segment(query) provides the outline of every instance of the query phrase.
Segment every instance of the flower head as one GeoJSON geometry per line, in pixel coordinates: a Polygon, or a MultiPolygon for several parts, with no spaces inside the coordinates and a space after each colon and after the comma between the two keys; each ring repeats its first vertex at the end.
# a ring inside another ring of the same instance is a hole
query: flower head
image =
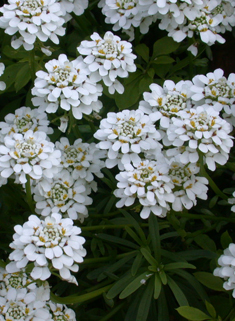
{"type": "Polygon", "coordinates": [[[34,262],[34,267],[30,275],[34,279],[39,279],[44,280],[49,278],[51,274],[48,264],[52,264],[52,269],[59,271],[61,278],[68,281],[77,284],[75,277],[71,275],[70,271],[77,272],[79,267],[76,263],[80,263],[83,262],[83,258],[86,254],[86,250],[82,247],[86,239],[78,235],[81,233],[81,229],[73,225],[73,221],[68,218],[63,218],[59,213],[52,213],[51,215],[46,217],[45,220],[40,220],[36,215],[31,215],[28,220],[23,226],[17,225],[15,227],[14,241],[9,246],[15,250],[8,256],[12,262],[7,265],[6,269],[10,272],[15,272],[26,266],[29,261],[34,262]]]}

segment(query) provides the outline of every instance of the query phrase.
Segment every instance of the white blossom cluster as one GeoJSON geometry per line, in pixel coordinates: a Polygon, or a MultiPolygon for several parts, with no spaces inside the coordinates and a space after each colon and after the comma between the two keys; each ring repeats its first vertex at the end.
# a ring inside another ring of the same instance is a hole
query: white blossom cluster
{"type": "Polygon", "coordinates": [[[235,299],[235,244],[231,243],[227,249],[225,249],[223,254],[219,257],[218,262],[219,267],[216,268],[213,273],[216,276],[223,278],[226,281],[222,284],[225,290],[233,290],[232,295],[235,299]]]}
{"type": "Polygon", "coordinates": [[[30,130],[34,132],[38,131],[42,131],[48,134],[53,134],[53,129],[49,127],[49,121],[47,118],[47,113],[41,112],[37,109],[32,109],[28,107],[23,106],[23,107],[16,109],[14,114],[7,114],[5,117],[5,122],[0,122],[0,139],[3,143],[5,136],[12,136],[16,133],[23,134],[30,130]]]}
{"type": "Polygon", "coordinates": [[[138,163],[142,160],[139,156],[140,153],[146,151],[155,150],[153,151],[161,150],[162,145],[157,142],[161,139],[161,133],[155,128],[154,123],[158,118],[157,114],[146,115],[140,110],[135,111],[123,110],[122,112],[116,113],[108,113],[107,118],[101,120],[100,129],[93,136],[101,141],[97,145],[100,149],[107,150],[107,154],[106,167],[111,168],[117,165],[122,170],[125,164],[138,163]]]}
{"type": "Polygon", "coordinates": [[[40,106],[39,109],[50,113],[55,113],[59,107],[66,111],[72,110],[73,116],[77,119],[81,119],[84,113],[87,115],[94,111],[98,112],[101,108],[103,104],[97,99],[102,93],[102,86],[95,81],[91,80],[89,76],[90,71],[88,69],[81,56],[70,62],[65,54],[60,54],[58,60],[54,59],[49,61],[45,65],[47,72],[41,70],[36,73],[35,85],[32,90],[32,95],[37,96],[32,99],[34,106],[40,106]]]}
{"type": "MultiPolygon", "coordinates": [[[[160,29],[168,31],[168,35],[172,37],[176,42],[180,42],[186,38],[195,38],[200,37],[201,41],[209,45],[213,45],[217,41],[221,43],[225,43],[225,39],[219,34],[227,31],[231,31],[235,24],[235,1],[233,0],[183,0],[180,1],[172,0],[101,0],[98,5],[102,8],[102,12],[106,17],[104,22],[113,24],[113,30],[117,30],[121,29],[128,34],[133,41],[134,37],[134,27],[139,27],[142,34],[147,33],[151,24],[157,20],[160,20],[159,27],[160,29]]],[[[197,40],[187,49],[197,56],[197,40]]]]}
{"type": "Polygon", "coordinates": [[[12,38],[11,46],[15,49],[18,49],[22,44],[25,50],[33,50],[36,40],[38,39],[42,42],[46,42],[49,38],[53,43],[58,44],[59,40],[58,36],[63,36],[65,33],[65,28],[62,26],[65,22],[61,8],[60,3],[55,0],[21,0],[17,1],[13,0],[9,0],[9,3],[0,8],[2,15],[0,18],[0,28],[5,29],[5,33],[16,36],[12,38]]]}
{"type": "Polygon", "coordinates": [[[59,213],[53,213],[45,218],[45,220],[41,220],[35,215],[30,215],[28,221],[23,224],[23,226],[17,224],[14,228],[16,233],[13,236],[13,241],[9,246],[14,250],[10,254],[9,258],[11,261],[6,267],[7,271],[10,273],[18,272],[28,264],[28,262],[34,262],[34,266],[30,274],[33,279],[45,280],[49,278],[52,270],[59,271],[61,278],[69,282],[77,284],[77,280],[70,272],[77,272],[79,268],[78,263],[83,262],[83,258],[86,254],[86,251],[83,246],[85,239],[80,236],[81,230],[79,227],[73,225],[73,220],[67,218],[63,218],[59,213]]]}
{"type": "Polygon", "coordinates": [[[4,138],[4,144],[0,145],[0,175],[4,178],[8,178],[12,176],[17,178],[21,184],[27,183],[27,179],[26,175],[35,180],[45,177],[52,178],[54,174],[58,172],[59,168],[61,152],[55,149],[55,147],[53,143],[49,141],[45,132],[39,131],[33,132],[32,130],[28,130],[25,134],[16,133],[11,136],[7,135],[4,138]]]}
{"type": "Polygon", "coordinates": [[[9,273],[4,269],[0,267],[0,321],[13,321],[17,320],[32,321],[47,321],[56,320],[75,321],[76,319],[74,311],[68,308],[64,305],[53,303],[50,299],[50,295],[49,284],[45,281],[41,286],[37,286],[36,282],[23,271],[13,273],[9,273]]]}
{"type": "Polygon", "coordinates": [[[109,31],[105,33],[103,39],[99,34],[95,32],[91,35],[91,41],[86,40],[82,41],[80,45],[77,49],[81,55],[85,56],[84,61],[88,68],[90,72],[90,76],[93,81],[97,82],[102,80],[107,87],[110,94],[112,94],[116,91],[119,93],[123,93],[124,89],[123,85],[117,80],[117,77],[124,78],[128,77],[128,72],[134,72],[136,69],[136,67],[133,60],[137,57],[132,53],[132,44],[126,41],[122,41],[121,38],[109,31]]]}
{"type": "Polygon", "coordinates": [[[193,85],[191,89],[193,93],[192,98],[195,104],[199,106],[206,103],[212,106],[217,111],[221,112],[222,116],[234,126],[235,126],[235,73],[230,73],[227,80],[225,76],[224,78],[224,73],[222,69],[217,69],[213,72],[210,72],[205,75],[198,75],[193,78],[193,85]]]}
{"type": "Polygon", "coordinates": [[[66,21],[71,19],[71,17],[68,13],[74,12],[77,16],[79,16],[83,14],[85,9],[88,7],[88,0],[60,0],[59,2],[61,6],[61,10],[66,21]]]}

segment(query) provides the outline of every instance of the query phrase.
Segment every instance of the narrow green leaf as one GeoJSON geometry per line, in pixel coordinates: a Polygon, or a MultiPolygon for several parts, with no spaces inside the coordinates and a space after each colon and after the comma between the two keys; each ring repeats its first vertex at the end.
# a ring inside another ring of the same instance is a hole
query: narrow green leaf
{"type": "Polygon", "coordinates": [[[211,319],[210,316],[209,316],[200,310],[199,309],[188,306],[182,306],[176,309],[180,315],[187,319],[191,321],[201,321],[211,319]]]}
{"type": "Polygon", "coordinates": [[[135,276],[139,269],[143,261],[143,255],[139,252],[135,258],[132,265],[131,272],[132,275],[135,276]]]}
{"type": "Polygon", "coordinates": [[[134,228],[135,228],[136,231],[139,235],[144,244],[147,244],[147,240],[146,239],[145,234],[139,224],[132,215],[131,215],[126,211],[122,209],[120,209],[120,211],[134,228]]]}
{"type": "Polygon", "coordinates": [[[160,237],[158,221],[157,217],[152,213],[151,213],[149,217],[149,230],[151,238],[154,254],[157,262],[160,262],[161,260],[161,248],[160,237]]]}
{"type": "Polygon", "coordinates": [[[126,284],[132,282],[134,278],[131,274],[130,272],[129,272],[125,275],[119,280],[115,283],[107,293],[106,295],[108,299],[112,299],[116,297],[126,286],[126,284]]]}
{"type": "Polygon", "coordinates": [[[159,273],[159,278],[160,276],[161,281],[163,284],[164,285],[168,284],[167,283],[167,278],[166,274],[162,269],[159,273]]]}
{"type": "Polygon", "coordinates": [[[225,291],[223,287],[223,281],[221,278],[217,277],[210,273],[206,272],[195,272],[194,275],[198,281],[210,289],[217,291],[225,291]]]}
{"type": "Polygon", "coordinates": [[[175,51],[180,45],[181,44],[176,42],[170,37],[163,37],[155,42],[153,48],[153,53],[152,57],[154,58],[159,56],[162,55],[166,55],[171,53],[175,51]]]}
{"type": "Polygon", "coordinates": [[[216,195],[212,198],[211,199],[209,203],[209,207],[210,209],[214,207],[216,204],[218,200],[219,196],[217,195],[216,195]]]}
{"type": "Polygon", "coordinates": [[[217,258],[217,254],[211,251],[206,250],[202,250],[198,249],[200,250],[191,250],[179,252],[177,253],[181,259],[181,260],[184,259],[188,261],[190,261],[197,260],[201,258],[210,259],[217,258]]]}
{"type": "Polygon", "coordinates": [[[179,62],[175,64],[173,68],[172,67],[169,73],[169,77],[170,76],[176,72],[176,71],[181,70],[187,66],[190,62],[190,60],[187,56],[187,58],[183,58],[185,59],[179,61],[179,62]]]}
{"type": "Polygon", "coordinates": [[[140,44],[135,47],[135,51],[137,54],[138,55],[142,57],[147,63],[149,59],[149,49],[146,45],[142,43],[143,44],[140,44]]]}
{"type": "Polygon", "coordinates": [[[174,263],[169,263],[165,265],[164,266],[164,270],[167,271],[174,269],[181,269],[186,268],[195,269],[197,268],[193,265],[186,262],[176,262],[174,263]]]}
{"type": "Polygon", "coordinates": [[[158,311],[158,318],[157,320],[165,321],[169,321],[169,314],[167,302],[165,292],[164,287],[162,287],[162,290],[159,297],[157,301],[158,311]]]}
{"type": "Polygon", "coordinates": [[[147,283],[146,287],[140,301],[137,313],[136,321],[146,321],[149,314],[149,310],[151,303],[152,295],[153,297],[154,284],[151,279],[147,282],[147,283]]]}
{"type": "Polygon", "coordinates": [[[158,275],[158,273],[155,273],[154,293],[154,299],[158,299],[161,292],[162,286],[161,280],[160,279],[158,275]]]}
{"type": "Polygon", "coordinates": [[[227,230],[221,235],[220,241],[223,248],[224,249],[228,248],[230,243],[233,243],[233,241],[227,230]]]}
{"type": "Polygon", "coordinates": [[[15,77],[15,89],[17,93],[20,89],[21,89],[31,80],[31,76],[29,64],[27,63],[25,64],[23,64],[21,69],[18,72],[15,77]]]}
{"type": "Polygon", "coordinates": [[[188,305],[188,301],[185,295],[181,289],[175,281],[169,276],[167,276],[168,282],[168,284],[173,293],[175,297],[175,298],[180,306],[183,306],[188,305]]]}
{"type": "Polygon", "coordinates": [[[112,285],[107,285],[107,286],[83,295],[73,295],[65,297],[59,297],[55,295],[51,292],[50,296],[52,301],[56,303],[66,304],[70,304],[81,303],[92,299],[98,296],[102,295],[102,294],[110,289],[112,285]]]}
{"type": "Polygon", "coordinates": [[[149,263],[150,264],[153,266],[157,267],[158,263],[151,254],[150,251],[145,248],[141,248],[140,250],[143,255],[145,258],[149,263]]]}
{"type": "Polygon", "coordinates": [[[206,292],[200,283],[194,276],[187,272],[181,269],[176,269],[175,271],[174,269],[174,274],[176,274],[185,279],[199,295],[203,301],[206,300],[208,300],[208,297],[206,292]]]}
{"type": "Polygon", "coordinates": [[[138,246],[134,243],[118,237],[106,234],[105,234],[100,233],[96,235],[97,238],[110,242],[123,245],[131,248],[138,249],[139,249],[139,246],[138,246]]]}
{"type": "Polygon", "coordinates": [[[215,243],[208,235],[204,234],[203,235],[199,235],[194,238],[195,241],[202,249],[207,250],[214,252],[216,252],[216,245],[215,243]]]}
{"type": "Polygon", "coordinates": [[[217,314],[215,309],[213,305],[207,301],[205,301],[206,307],[208,312],[212,318],[216,318],[216,314],[217,314]]]}
{"type": "Polygon", "coordinates": [[[141,246],[145,245],[143,243],[137,235],[130,227],[126,226],[125,229],[127,232],[133,239],[134,240],[141,246]]]}
{"type": "Polygon", "coordinates": [[[131,283],[128,284],[124,290],[120,293],[119,298],[122,299],[126,298],[127,297],[133,293],[144,284],[147,279],[151,276],[148,271],[146,271],[134,279],[131,283]]]}

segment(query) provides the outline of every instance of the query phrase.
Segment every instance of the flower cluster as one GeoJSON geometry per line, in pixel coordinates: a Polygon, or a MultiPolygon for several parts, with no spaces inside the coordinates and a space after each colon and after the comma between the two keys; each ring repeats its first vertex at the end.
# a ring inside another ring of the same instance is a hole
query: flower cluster
{"type": "Polygon", "coordinates": [[[208,104],[212,106],[216,110],[223,113],[223,117],[228,121],[234,125],[235,125],[235,74],[231,73],[228,78],[224,77],[224,73],[222,69],[217,69],[213,72],[208,73],[205,75],[198,75],[193,78],[193,85],[191,89],[193,93],[192,98],[196,105],[208,104]]]}
{"type": "Polygon", "coordinates": [[[11,136],[7,135],[4,138],[4,145],[0,145],[0,173],[3,178],[8,178],[12,175],[17,178],[21,184],[26,183],[27,179],[26,175],[35,180],[44,177],[52,178],[54,174],[58,172],[59,168],[61,154],[59,150],[56,150],[54,144],[48,141],[46,133],[41,131],[32,132],[34,131],[29,130],[24,134],[16,133],[11,136]]]}
{"type": "Polygon", "coordinates": [[[119,198],[121,198],[116,205],[119,208],[125,206],[133,205],[137,197],[143,207],[140,213],[141,218],[145,219],[149,217],[151,210],[156,216],[165,217],[167,212],[170,208],[169,203],[173,203],[175,199],[172,189],[174,187],[168,174],[169,168],[168,166],[154,161],[145,160],[133,166],[130,164],[125,165],[125,170],[116,175],[118,189],[114,190],[114,195],[119,198]]]}
{"type": "Polygon", "coordinates": [[[102,141],[96,145],[100,148],[108,151],[107,156],[106,167],[111,168],[118,164],[119,169],[124,169],[124,165],[130,163],[139,163],[141,160],[138,154],[145,151],[155,150],[161,150],[161,146],[158,142],[161,138],[160,132],[156,130],[154,123],[158,118],[158,114],[145,115],[141,110],[133,111],[125,110],[118,113],[108,113],[107,118],[102,120],[100,124],[100,128],[94,135],[94,137],[102,141]]]}
{"type": "Polygon", "coordinates": [[[227,290],[233,290],[232,294],[235,299],[235,244],[231,243],[227,249],[225,249],[223,255],[222,254],[218,260],[218,264],[221,266],[214,270],[214,275],[223,278],[225,281],[223,285],[224,289],[227,290]]]}
{"type": "Polygon", "coordinates": [[[99,111],[103,104],[97,99],[102,93],[102,86],[91,80],[89,76],[89,71],[86,65],[83,61],[82,56],[70,62],[65,54],[61,54],[58,58],[58,60],[54,59],[49,61],[45,65],[47,72],[39,71],[36,74],[35,85],[32,90],[32,93],[35,97],[31,100],[35,106],[40,106],[40,109],[49,113],[55,113],[59,107],[66,111],[72,110],[73,116],[77,119],[81,119],[84,114],[89,114],[93,111],[99,111]]]}
{"type": "Polygon", "coordinates": [[[0,267],[0,321],[12,321],[19,320],[30,321],[28,320],[37,321],[51,321],[52,319],[57,321],[61,320],[72,321],[76,320],[75,314],[73,310],[69,309],[64,305],[53,303],[50,299],[49,283],[45,282],[40,286],[22,270],[19,272],[9,273],[4,269],[0,267]]]}
{"type": "Polygon", "coordinates": [[[47,118],[47,114],[39,111],[38,109],[32,109],[28,107],[23,106],[22,108],[16,109],[14,114],[7,114],[5,118],[5,122],[0,122],[0,140],[3,141],[5,136],[12,136],[16,133],[23,134],[30,130],[34,132],[38,131],[42,131],[48,134],[53,134],[53,129],[49,127],[49,121],[47,118]]]}
{"type": "Polygon", "coordinates": [[[116,90],[119,94],[124,92],[124,88],[120,82],[116,79],[117,77],[124,78],[128,77],[128,72],[134,72],[136,69],[136,67],[133,60],[137,57],[132,53],[132,47],[131,43],[126,41],[122,41],[119,37],[108,31],[105,34],[103,38],[99,37],[101,36],[95,32],[91,36],[92,41],[82,41],[80,45],[77,49],[80,54],[86,56],[83,61],[86,63],[91,75],[91,79],[97,82],[102,80],[107,87],[108,87],[109,93],[113,94],[116,90]]]}
{"type": "Polygon", "coordinates": [[[77,284],[76,277],[72,276],[70,271],[77,272],[79,267],[76,263],[80,263],[83,262],[83,258],[86,254],[86,250],[82,247],[86,239],[78,235],[81,233],[81,229],[73,225],[73,221],[68,218],[62,218],[60,214],[56,213],[52,213],[51,215],[46,217],[45,220],[40,220],[36,215],[31,215],[28,220],[22,225],[15,225],[15,233],[13,237],[14,241],[9,245],[14,250],[9,257],[11,261],[6,267],[7,271],[11,273],[17,272],[26,266],[29,261],[34,262],[34,267],[30,275],[34,279],[47,280],[51,274],[51,268],[49,268],[50,263],[53,269],[59,271],[61,278],[70,282],[77,284]]]}
{"type": "Polygon", "coordinates": [[[17,1],[13,0],[9,0],[9,4],[5,4],[0,10],[3,15],[0,19],[0,27],[5,29],[5,33],[12,35],[19,34],[16,39],[12,38],[11,46],[16,49],[23,45],[25,50],[32,50],[37,39],[45,43],[49,39],[56,44],[58,44],[59,40],[58,36],[63,36],[65,33],[65,28],[62,27],[65,21],[62,16],[62,13],[60,5],[56,0],[21,0],[17,1]]]}
{"type": "Polygon", "coordinates": [[[59,174],[54,175],[53,179],[44,179],[39,181],[34,189],[33,188],[34,199],[36,203],[36,212],[44,216],[48,216],[52,212],[66,214],[73,220],[80,219],[78,220],[82,221],[88,216],[88,212],[86,206],[92,204],[92,199],[87,196],[86,186],[85,188],[84,180],[80,179],[74,180],[68,170],[62,170],[59,174]]]}

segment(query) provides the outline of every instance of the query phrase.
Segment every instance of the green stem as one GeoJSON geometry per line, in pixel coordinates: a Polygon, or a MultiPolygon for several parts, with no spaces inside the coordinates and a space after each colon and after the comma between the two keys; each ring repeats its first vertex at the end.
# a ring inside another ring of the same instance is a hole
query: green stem
{"type": "Polygon", "coordinates": [[[218,187],[212,179],[208,174],[205,169],[204,167],[203,158],[203,154],[201,153],[199,153],[200,172],[201,175],[205,177],[209,181],[209,185],[215,193],[216,194],[222,198],[222,199],[227,200],[228,198],[218,187]]]}
{"type": "Polygon", "coordinates": [[[110,284],[95,291],[82,295],[77,296],[73,296],[63,297],[61,298],[57,296],[51,292],[51,300],[54,302],[64,304],[69,304],[82,303],[89,300],[99,296],[110,289],[113,285],[114,284],[110,284]]]}
{"type": "Polygon", "coordinates": [[[129,253],[124,253],[119,255],[113,256],[104,257],[100,258],[88,259],[84,259],[84,261],[80,264],[88,264],[99,263],[109,261],[115,258],[116,259],[120,259],[129,255],[131,255],[138,252],[136,249],[135,251],[127,252],[129,253]]]}
{"type": "Polygon", "coordinates": [[[235,223],[235,218],[218,217],[209,215],[193,214],[179,212],[175,212],[176,217],[177,216],[184,217],[192,219],[206,219],[214,221],[225,221],[235,223]]]}
{"type": "MultiPolygon", "coordinates": [[[[103,225],[93,226],[81,227],[82,231],[90,231],[100,229],[102,230],[107,229],[120,229],[124,228],[128,226],[130,227],[134,227],[134,225],[132,224],[123,224],[119,225],[103,225]]],[[[143,227],[148,227],[148,224],[146,223],[141,223],[143,224],[138,224],[143,227]]]]}
{"type": "Polygon", "coordinates": [[[25,185],[26,187],[26,199],[30,209],[32,213],[32,214],[36,212],[35,211],[32,197],[31,188],[30,181],[30,177],[27,173],[26,176],[27,181],[25,185]]]}

